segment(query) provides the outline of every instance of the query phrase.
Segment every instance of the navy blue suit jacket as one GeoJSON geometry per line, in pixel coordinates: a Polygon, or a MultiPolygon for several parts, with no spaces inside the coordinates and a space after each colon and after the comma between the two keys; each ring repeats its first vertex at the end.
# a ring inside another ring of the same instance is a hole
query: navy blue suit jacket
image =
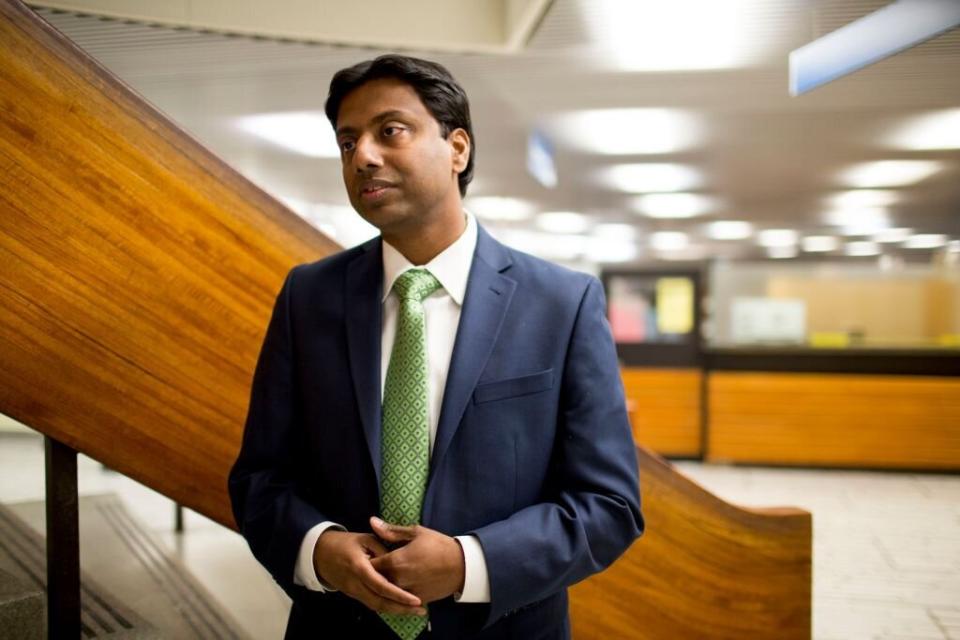
{"type": "MultiPolygon", "coordinates": [[[[480,229],[445,389],[422,512],[422,524],[450,535],[472,534],[479,539],[487,563],[491,594],[490,604],[458,604],[450,598],[430,605],[433,638],[563,637],[568,634],[566,587],[606,567],[625,551],[643,531],[636,455],[628,422],[616,354],[605,315],[605,301],[599,280],[507,248],[480,229]]],[[[235,518],[254,554],[294,601],[287,637],[328,632],[333,637],[382,624],[361,605],[339,593],[319,594],[293,584],[294,566],[303,536],[315,524],[329,519],[355,532],[370,532],[368,518],[379,512],[382,247],[380,239],[292,270],[279,293],[255,372],[242,447],[228,482],[235,518]]]]}

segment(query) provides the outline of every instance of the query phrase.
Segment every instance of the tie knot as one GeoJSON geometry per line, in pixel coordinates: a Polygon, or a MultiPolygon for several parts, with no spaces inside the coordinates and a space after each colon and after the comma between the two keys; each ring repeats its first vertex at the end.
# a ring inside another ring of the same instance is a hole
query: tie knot
{"type": "Polygon", "coordinates": [[[393,289],[402,300],[414,300],[420,302],[431,294],[440,287],[439,281],[428,271],[424,269],[410,269],[399,276],[393,285],[393,289]]]}

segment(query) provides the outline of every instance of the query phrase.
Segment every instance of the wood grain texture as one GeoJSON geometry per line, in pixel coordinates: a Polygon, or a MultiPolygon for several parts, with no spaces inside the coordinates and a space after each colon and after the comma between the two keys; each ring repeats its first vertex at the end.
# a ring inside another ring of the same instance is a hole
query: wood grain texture
{"type": "Polygon", "coordinates": [[[701,384],[703,373],[697,369],[623,368],[621,372],[635,441],[662,455],[669,456],[698,457],[702,451],[701,418],[701,384]]]}
{"type": "Polygon", "coordinates": [[[960,470],[960,379],[947,377],[795,373],[711,372],[708,379],[710,416],[708,453],[711,460],[796,465],[960,470]]]}
{"type": "Polygon", "coordinates": [[[811,568],[812,520],[809,513],[794,509],[748,510],[725,503],[689,480],[657,455],[642,447],[638,449],[646,533],[610,568],[570,589],[573,636],[578,640],[622,638],[659,640],[677,638],[718,639],[809,639],[811,632],[811,568]]]}
{"type": "Polygon", "coordinates": [[[276,294],[289,267],[329,254],[338,247],[226,165],[20,3],[0,0],[0,362],[0,411],[231,527],[225,477],[238,449],[254,365],[276,294]]]}

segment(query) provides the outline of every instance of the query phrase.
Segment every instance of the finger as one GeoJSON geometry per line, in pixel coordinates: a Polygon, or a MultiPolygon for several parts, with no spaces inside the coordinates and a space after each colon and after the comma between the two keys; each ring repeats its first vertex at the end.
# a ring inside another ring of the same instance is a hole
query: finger
{"type": "Polygon", "coordinates": [[[412,540],[416,534],[416,526],[404,526],[387,523],[376,517],[370,517],[370,523],[373,531],[382,539],[392,543],[412,540]]]}
{"type": "Polygon", "coordinates": [[[360,571],[359,577],[366,588],[380,596],[404,605],[417,606],[421,604],[420,598],[392,583],[374,568],[371,561],[368,567],[360,571]]]}
{"type": "Polygon", "coordinates": [[[388,550],[375,535],[368,535],[361,539],[361,545],[369,558],[375,558],[388,553],[388,550]]]}
{"type": "Polygon", "coordinates": [[[413,615],[424,616],[427,612],[425,607],[421,606],[410,606],[402,604],[390,599],[384,598],[360,584],[359,586],[360,592],[356,597],[365,605],[372,610],[378,612],[406,615],[413,615]]]}

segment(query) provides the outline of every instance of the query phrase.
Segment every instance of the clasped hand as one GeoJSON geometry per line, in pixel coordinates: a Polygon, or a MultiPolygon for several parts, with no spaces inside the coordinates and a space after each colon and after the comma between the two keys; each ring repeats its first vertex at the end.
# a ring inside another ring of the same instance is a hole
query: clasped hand
{"type": "Polygon", "coordinates": [[[328,530],[322,534],[314,549],[314,567],[321,581],[358,600],[374,611],[389,613],[425,615],[427,603],[444,598],[462,590],[465,571],[463,553],[457,540],[437,531],[418,525],[408,527],[386,523],[373,516],[370,521],[373,534],[356,533],[328,530]],[[384,542],[398,546],[391,551],[384,546],[384,542]]]}

